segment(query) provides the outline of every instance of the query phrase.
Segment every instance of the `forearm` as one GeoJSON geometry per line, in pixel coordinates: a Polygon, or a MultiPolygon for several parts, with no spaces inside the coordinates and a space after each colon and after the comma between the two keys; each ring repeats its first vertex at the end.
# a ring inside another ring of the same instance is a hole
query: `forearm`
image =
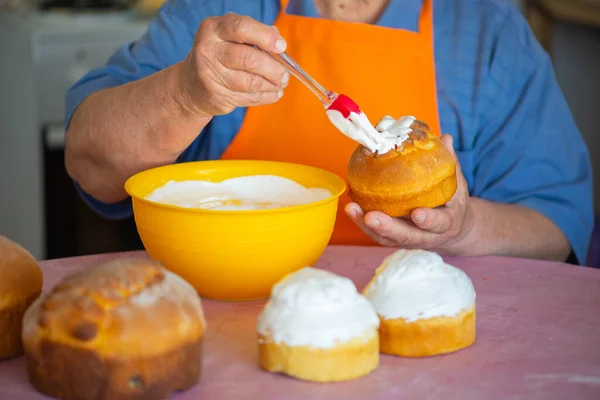
{"type": "Polygon", "coordinates": [[[570,252],[570,245],[565,235],[553,222],[543,215],[531,209],[516,205],[497,203],[477,198],[471,198],[468,214],[472,224],[465,238],[461,240],[459,252],[463,255],[475,256],[484,255],[493,255],[519,257],[560,261],[565,261],[570,252]]]}
{"type": "Polygon", "coordinates": [[[184,149],[188,147],[210,120],[210,116],[201,115],[189,104],[184,94],[181,69],[184,64],[177,64],[145,78],[113,88],[102,90],[91,95],[79,106],[72,117],[66,137],[66,147],[65,162],[68,173],[85,191],[95,198],[106,203],[115,203],[127,197],[122,185],[129,177],[145,169],[174,162],[184,149]]]}

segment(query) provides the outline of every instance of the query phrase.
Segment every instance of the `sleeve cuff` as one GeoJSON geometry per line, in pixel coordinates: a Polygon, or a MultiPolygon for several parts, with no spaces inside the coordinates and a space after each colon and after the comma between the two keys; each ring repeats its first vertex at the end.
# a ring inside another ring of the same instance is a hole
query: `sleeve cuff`
{"type": "Polygon", "coordinates": [[[133,212],[131,198],[128,198],[118,203],[109,204],[98,201],[84,191],[77,182],[74,182],[77,191],[85,203],[96,213],[109,220],[120,220],[128,218],[132,216],[133,212]]]}

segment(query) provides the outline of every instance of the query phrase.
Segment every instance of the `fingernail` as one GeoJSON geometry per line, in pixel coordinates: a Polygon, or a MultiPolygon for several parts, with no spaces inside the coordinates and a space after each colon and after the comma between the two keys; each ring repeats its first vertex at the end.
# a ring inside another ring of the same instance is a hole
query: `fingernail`
{"type": "Polygon", "coordinates": [[[288,72],[286,70],[283,75],[282,77],[281,84],[283,87],[287,86],[287,85],[289,82],[290,76],[288,72]]]}
{"type": "Polygon", "coordinates": [[[417,222],[424,222],[426,218],[427,217],[423,214],[419,214],[415,216],[414,219],[417,222]]]}
{"type": "Polygon", "coordinates": [[[285,40],[283,38],[279,38],[281,39],[278,39],[275,46],[277,51],[281,52],[285,51],[287,45],[285,40]]]}
{"type": "Polygon", "coordinates": [[[281,98],[283,96],[284,92],[281,90],[277,92],[277,98],[281,98]]]}
{"type": "Polygon", "coordinates": [[[367,220],[366,225],[372,228],[376,228],[380,225],[380,221],[377,219],[372,219],[368,221],[367,220]]]}
{"type": "Polygon", "coordinates": [[[346,213],[352,218],[355,218],[357,215],[357,213],[355,209],[351,207],[350,207],[346,209],[346,213]]]}

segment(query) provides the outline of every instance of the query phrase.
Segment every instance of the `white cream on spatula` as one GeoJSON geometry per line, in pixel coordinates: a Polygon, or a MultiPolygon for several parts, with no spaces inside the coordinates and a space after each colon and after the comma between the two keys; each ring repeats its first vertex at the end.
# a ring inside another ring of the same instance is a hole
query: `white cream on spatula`
{"type": "Polygon", "coordinates": [[[373,127],[368,118],[354,101],[344,94],[338,94],[328,90],[320,84],[298,65],[286,52],[279,54],[267,53],[286,68],[291,74],[297,78],[318,97],[324,106],[331,122],[345,135],[369,149],[372,153],[384,154],[402,144],[411,131],[410,127],[415,120],[415,117],[405,117],[395,120],[387,115],[377,124],[377,128],[373,127]]]}
{"type": "Polygon", "coordinates": [[[346,118],[342,112],[337,110],[329,109],[326,112],[333,125],[345,135],[369,149],[372,153],[384,154],[402,144],[405,140],[409,138],[408,134],[412,131],[411,126],[415,121],[415,117],[410,116],[402,117],[396,120],[390,116],[386,116],[381,119],[375,127],[372,126],[366,114],[359,110],[349,112],[346,118]]]}

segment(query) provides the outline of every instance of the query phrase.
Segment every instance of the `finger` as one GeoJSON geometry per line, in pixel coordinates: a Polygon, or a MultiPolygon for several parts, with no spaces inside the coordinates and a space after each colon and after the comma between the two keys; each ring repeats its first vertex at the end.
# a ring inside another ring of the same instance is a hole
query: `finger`
{"type": "Polygon", "coordinates": [[[232,91],[237,92],[252,93],[275,92],[275,93],[283,89],[280,85],[275,85],[262,77],[258,75],[242,71],[229,70],[225,69],[221,74],[221,78],[223,85],[232,91]]]}
{"type": "Polygon", "coordinates": [[[461,165],[457,155],[454,149],[452,135],[445,134],[440,138],[452,155],[455,162],[456,169],[457,183],[457,189],[453,197],[446,205],[449,206],[455,206],[457,202],[459,205],[466,206],[466,200],[468,200],[469,193],[468,190],[468,185],[466,179],[463,174],[461,165]]]}
{"type": "Polygon", "coordinates": [[[275,92],[264,92],[242,93],[234,93],[230,96],[234,98],[234,104],[235,104],[241,107],[248,107],[271,104],[277,102],[283,95],[283,91],[279,90],[281,91],[275,92]]]}
{"type": "Polygon", "coordinates": [[[453,141],[453,137],[451,135],[447,134],[443,134],[440,138],[440,139],[448,149],[449,150],[453,153],[454,153],[453,141]]]}
{"type": "Polygon", "coordinates": [[[346,213],[353,222],[366,234],[377,243],[378,243],[384,246],[395,246],[396,244],[393,240],[383,237],[377,234],[374,230],[370,228],[365,224],[364,217],[364,213],[358,204],[354,203],[350,203],[346,205],[345,210],[346,213]]]}
{"type": "Polygon", "coordinates": [[[455,212],[452,208],[443,206],[435,209],[421,208],[416,209],[411,212],[411,219],[418,228],[437,234],[443,234],[451,230],[456,222],[455,212]]]}
{"type": "Polygon", "coordinates": [[[445,134],[440,137],[440,139],[448,150],[449,150],[452,156],[456,162],[458,161],[456,153],[454,147],[453,142],[454,140],[452,136],[448,134],[445,134]]]}
{"type": "Polygon", "coordinates": [[[283,66],[265,53],[253,47],[247,45],[227,43],[223,43],[218,52],[218,57],[221,64],[228,69],[247,72],[263,78],[279,88],[285,88],[289,81],[289,74],[283,66]]]}
{"type": "Polygon", "coordinates": [[[380,212],[375,211],[367,213],[364,219],[367,226],[371,228],[374,232],[383,237],[395,241],[399,246],[407,248],[428,248],[432,246],[436,235],[427,231],[421,230],[410,221],[394,218],[380,212]]]}
{"type": "Polygon", "coordinates": [[[453,144],[454,140],[452,136],[448,134],[443,134],[440,139],[451,154],[456,164],[457,172],[458,173],[461,167],[456,153],[453,144]]]}
{"type": "Polygon", "coordinates": [[[457,161],[456,173],[457,183],[457,188],[455,193],[453,197],[445,205],[454,209],[460,214],[461,213],[461,209],[465,207],[467,202],[469,198],[469,194],[468,185],[460,167],[460,165],[457,161]]]}
{"type": "Polygon", "coordinates": [[[256,46],[264,50],[278,54],[286,50],[287,45],[284,39],[273,28],[247,16],[243,16],[233,13],[229,13],[220,19],[218,26],[218,35],[222,40],[256,46]]]}

